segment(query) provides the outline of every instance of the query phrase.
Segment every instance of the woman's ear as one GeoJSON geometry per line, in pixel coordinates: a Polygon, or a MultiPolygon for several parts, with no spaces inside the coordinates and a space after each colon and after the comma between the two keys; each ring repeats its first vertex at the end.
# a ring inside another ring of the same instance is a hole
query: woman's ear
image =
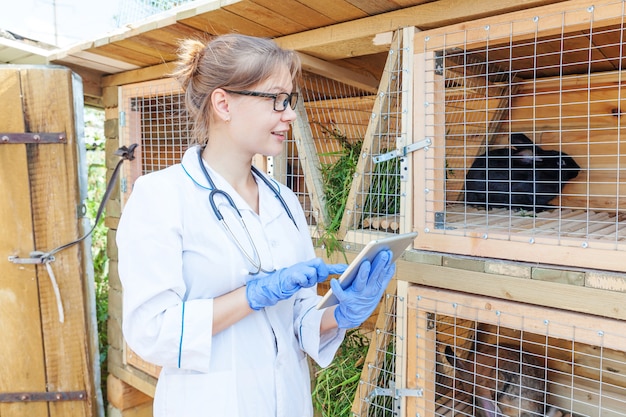
{"type": "Polygon", "coordinates": [[[230,113],[229,98],[228,94],[221,88],[217,88],[212,92],[211,97],[211,102],[214,113],[214,115],[217,119],[227,123],[229,122],[231,117],[230,113]]]}

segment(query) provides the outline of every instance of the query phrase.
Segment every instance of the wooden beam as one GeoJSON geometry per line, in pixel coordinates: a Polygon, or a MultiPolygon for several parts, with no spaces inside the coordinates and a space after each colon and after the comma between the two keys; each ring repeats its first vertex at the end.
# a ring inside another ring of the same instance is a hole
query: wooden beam
{"type": "Polygon", "coordinates": [[[299,54],[301,61],[303,70],[358,88],[376,95],[378,89],[378,81],[374,76],[362,74],[315,57],[301,53],[299,54]]]}
{"type": "Polygon", "coordinates": [[[422,264],[403,260],[398,260],[397,265],[397,279],[417,284],[444,289],[454,290],[472,294],[481,295],[507,300],[548,307],[622,320],[626,320],[626,310],[624,306],[624,293],[598,289],[581,286],[520,278],[433,265],[422,264]]]}
{"type": "Polygon", "coordinates": [[[275,40],[284,48],[297,50],[325,60],[334,60],[366,55],[387,51],[390,46],[390,38],[378,35],[391,31],[410,26],[415,26],[421,30],[425,30],[477,19],[559,2],[564,0],[503,0],[496,2],[469,2],[465,0],[440,0],[377,15],[354,20],[286,36],[279,37],[275,40]]]}

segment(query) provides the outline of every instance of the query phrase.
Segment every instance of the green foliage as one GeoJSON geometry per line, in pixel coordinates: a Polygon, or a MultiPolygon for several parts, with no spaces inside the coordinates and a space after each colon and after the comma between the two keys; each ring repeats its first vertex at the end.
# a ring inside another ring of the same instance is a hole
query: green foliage
{"type": "Polygon", "coordinates": [[[398,157],[389,160],[374,164],[374,169],[370,189],[366,200],[364,212],[376,215],[386,215],[400,213],[400,167],[401,161],[398,157]]]}
{"type": "Polygon", "coordinates": [[[364,361],[369,344],[368,339],[355,328],[347,332],[344,341],[331,364],[326,368],[321,369],[317,366],[315,374],[315,385],[313,391],[313,402],[315,409],[321,412],[322,417],[351,417],[351,407],[358,385],[364,361]]]}
{"type": "MultiPolygon", "coordinates": [[[[104,224],[104,216],[102,216],[91,235],[92,251],[92,260],[94,268],[94,273],[96,305],[96,316],[98,329],[101,375],[101,385],[104,399],[106,400],[107,357],[108,345],[107,330],[108,308],[108,295],[109,291],[108,278],[107,229],[104,224]]],[[[94,222],[106,188],[105,141],[102,127],[104,116],[101,111],[90,108],[85,108],[85,141],[86,149],[88,190],[86,202],[86,210],[88,218],[94,222]]]]}
{"type": "Polygon", "coordinates": [[[341,151],[323,154],[320,156],[336,156],[338,157],[334,163],[321,165],[321,171],[328,218],[328,222],[320,239],[326,250],[328,256],[337,250],[342,250],[341,242],[336,238],[336,234],[339,229],[346,205],[347,199],[357,165],[363,141],[359,140],[351,143],[344,134],[337,129],[326,130],[333,138],[338,140],[342,147],[341,151]]]}

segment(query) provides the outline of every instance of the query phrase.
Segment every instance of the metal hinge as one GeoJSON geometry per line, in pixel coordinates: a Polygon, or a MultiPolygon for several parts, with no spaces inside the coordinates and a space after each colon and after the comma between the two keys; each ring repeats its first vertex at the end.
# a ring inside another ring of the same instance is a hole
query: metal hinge
{"type": "Polygon", "coordinates": [[[26,392],[4,393],[0,393],[0,403],[27,402],[45,402],[68,401],[83,401],[87,400],[87,395],[86,391],[71,391],[67,392],[26,392]]]}
{"type": "Polygon", "coordinates": [[[66,135],[64,132],[52,133],[33,133],[27,132],[25,133],[0,133],[0,143],[7,144],[51,144],[66,143],[66,135]]]}
{"type": "Polygon", "coordinates": [[[415,151],[421,149],[427,148],[432,142],[431,138],[427,138],[423,140],[391,151],[374,157],[373,158],[374,163],[378,163],[387,161],[397,157],[403,157],[410,153],[415,151]]]}

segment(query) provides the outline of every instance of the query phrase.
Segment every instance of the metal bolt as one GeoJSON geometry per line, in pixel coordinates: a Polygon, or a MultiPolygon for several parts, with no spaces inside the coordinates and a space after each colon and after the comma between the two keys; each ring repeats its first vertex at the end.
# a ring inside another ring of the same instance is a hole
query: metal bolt
{"type": "Polygon", "coordinates": [[[5,135],[3,137],[2,135],[2,140],[3,142],[7,142],[9,141],[9,137],[5,135]]]}

